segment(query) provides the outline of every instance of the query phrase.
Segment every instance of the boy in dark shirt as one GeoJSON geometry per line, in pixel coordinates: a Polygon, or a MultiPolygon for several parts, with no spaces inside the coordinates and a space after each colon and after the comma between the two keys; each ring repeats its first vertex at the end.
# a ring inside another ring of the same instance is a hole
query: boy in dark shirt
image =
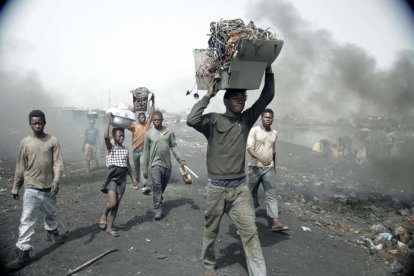
{"type": "Polygon", "coordinates": [[[245,164],[245,152],[248,134],[257,119],[274,97],[274,81],[270,64],[266,69],[265,84],[258,100],[249,108],[243,112],[246,99],[246,91],[239,89],[227,89],[223,99],[226,110],[225,114],[211,113],[202,115],[211,98],[219,92],[212,87],[201,100],[196,103],[187,118],[187,124],[203,134],[208,139],[207,154],[208,184],[207,189],[207,208],[205,212],[205,222],[202,253],[203,264],[207,275],[217,275],[215,269],[216,262],[214,244],[217,237],[222,216],[227,213],[239,231],[245,252],[249,275],[266,275],[266,268],[258,236],[252,199],[249,189],[246,183],[245,164]]]}

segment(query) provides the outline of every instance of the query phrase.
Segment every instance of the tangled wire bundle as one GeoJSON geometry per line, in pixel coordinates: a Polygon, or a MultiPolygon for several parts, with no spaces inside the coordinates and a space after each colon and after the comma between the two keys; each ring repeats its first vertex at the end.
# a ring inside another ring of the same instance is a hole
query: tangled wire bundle
{"type": "Polygon", "coordinates": [[[223,71],[228,70],[230,62],[235,52],[235,45],[239,39],[260,40],[276,40],[276,36],[266,28],[266,30],[256,27],[252,21],[246,26],[241,19],[235,19],[231,20],[221,20],[217,22],[211,22],[210,27],[211,36],[208,42],[209,47],[198,71],[197,75],[213,77],[214,75],[219,74],[223,71]]]}

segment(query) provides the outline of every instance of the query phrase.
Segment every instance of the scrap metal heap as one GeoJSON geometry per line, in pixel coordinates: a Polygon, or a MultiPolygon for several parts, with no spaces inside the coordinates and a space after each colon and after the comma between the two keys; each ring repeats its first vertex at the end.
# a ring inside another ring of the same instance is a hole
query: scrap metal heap
{"type": "Polygon", "coordinates": [[[251,20],[247,26],[241,19],[223,20],[223,19],[217,22],[211,22],[210,29],[211,34],[208,43],[209,47],[196,73],[197,76],[208,76],[213,77],[218,74],[229,69],[230,63],[232,59],[237,53],[235,45],[240,39],[257,40],[277,40],[276,35],[267,29],[257,28],[251,20]]]}
{"type": "Polygon", "coordinates": [[[148,100],[150,96],[150,94],[152,94],[150,90],[145,87],[139,87],[135,89],[129,92],[131,92],[133,96],[133,103],[136,110],[137,111],[147,111],[148,105],[148,100]]]}

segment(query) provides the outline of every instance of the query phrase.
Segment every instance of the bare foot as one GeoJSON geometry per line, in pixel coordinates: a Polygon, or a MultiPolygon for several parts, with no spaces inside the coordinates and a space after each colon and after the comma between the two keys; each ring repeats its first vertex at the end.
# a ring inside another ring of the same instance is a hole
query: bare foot
{"type": "Polygon", "coordinates": [[[98,224],[101,229],[105,230],[107,227],[106,217],[102,216],[99,221],[98,224]]]}
{"type": "Polygon", "coordinates": [[[276,218],[272,219],[272,223],[271,228],[278,228],[283,227],[283,224],[278,221],[278,219],[274,219],[276,218]]]}

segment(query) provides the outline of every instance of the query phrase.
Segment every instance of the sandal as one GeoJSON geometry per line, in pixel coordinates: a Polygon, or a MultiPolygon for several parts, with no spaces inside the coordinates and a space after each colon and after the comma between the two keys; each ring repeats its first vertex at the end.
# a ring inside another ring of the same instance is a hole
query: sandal
{"type": "Polygon", "coordinates": [[[139,185],[136,185],[132,184],[132,188],[136,190],[139,189],[139,185]]]}
{"type": "Polygon", "coordinates": [[[99,229],[105,230],[107,227],[106,221],[102,220],[101,219],[98,223],[99,227],[101,228],[99,229]]]}
{"type": "Polygon", "coordinates": [[[143,194],[148,195],[151,191],[151,189],[150,188],[145,186],[145,187],[142,188],[141,191],[143,194]]]}
{"type": "Polygon", "coordinates": [[[285,225],[280,225],[282,226],[275,227],[273,228],[272,226],[271,231],[274,232],[280,232],[288,230],[290,230],[290,228],[289,227],[285,225]]]}
{"type": "Polygon", "coordinates": [[[108,232],[112,237],[119,237],[120,236],[118,232],[115,230],[110,230],[112,231],[108,232]]]}

